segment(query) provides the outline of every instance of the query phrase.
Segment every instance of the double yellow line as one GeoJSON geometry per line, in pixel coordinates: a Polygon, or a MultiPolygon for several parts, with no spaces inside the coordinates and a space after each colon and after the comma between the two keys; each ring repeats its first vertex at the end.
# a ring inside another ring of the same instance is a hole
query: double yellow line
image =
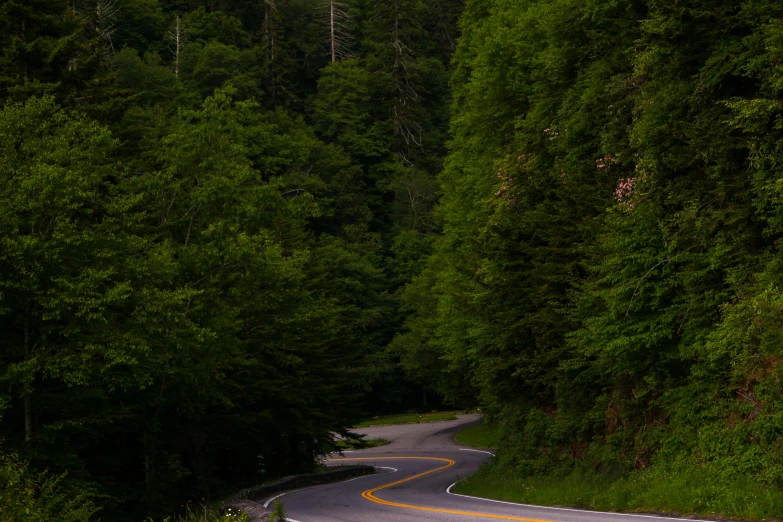
{"type": "Polygon", "coordinates": [[[445,462],[446,464],[431,470],[414,475],[410,477],[367,490],[362,493],[362,497],[378,504],[389,506],[423,511],[461,515],[483,518],[510,520],[529,522],[550,522],[552,521],[502,515],[436,508],[393,502],[381,499],[373,495],[378,491],[392,487],[439,471],[455,465],[455,461],[450,459],[433,457],[408,457],[402,456],[399,457],[344,458],[329,459],[333,461],[368,461],[402,459],[429,460],[445,462]]]}

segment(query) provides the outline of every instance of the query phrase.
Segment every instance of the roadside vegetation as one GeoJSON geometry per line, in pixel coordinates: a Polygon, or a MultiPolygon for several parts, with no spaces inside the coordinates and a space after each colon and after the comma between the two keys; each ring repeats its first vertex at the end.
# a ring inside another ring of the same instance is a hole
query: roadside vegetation
{"type": "Polygon", "coordinates": [[[337,441],[336,448],[339,451],[350,449],[353,450],[373,448],[375,447],[382,446],[389,443],[389,441],[384,439],[370,439],[366,440],[363,438],[350,438],[337,441]]]}
{"type": "Polygon", "coordinates": [[[477,473],[458,483],[453,489],[455,493],[528,504],[582,508],[590,510],[659,513],[680,516],[727,517],[732,519],[763,520],[779,520],[783,509],[783,492],[757,483],[740,480],[727,481],[705,470],[664,471],[660,470],[641,471],[630,474],[603,474],[590,470],[575,470],[569,473],[524,477],[515,469],[495,463],[486,465],[477,473]]]}
{"type": "Polygon", "coordinates": [[[286,518],[285,511],[283,503],[279,500],[275,500],[273,504],[273,509],[268,522],[286,522],[286,518]]]}
{"type": "Polygon", "coordinates": [[[499,427],[489,424],[485,421],[481,424],[475,425],[460,431],[454,437],[458,443],[478,448],[482,448],[497,449],[500,444],[500,431],[499,427]]]}
{"type": "Polygon", "coordinates": [[[413,424],[455,420],[457,413],[463,413],[460,411],[452,411],[450,412],[435,412],[419,414],[414,413],[379,416],[361,422],[355,427],[364,427],[381,426],[403,424],[413,424]]]}
{"type": "Polygon", "coordinates": [[[164,519],[162,522],[250,522],[250,519],[246,513],[242,511],[236,511],[230,510],[224,511],[216,507],[203,505],[196,506],[188,504],[185,508],[185,512],[181,515],[164,519]]]}
{"type": "Polygon", "coordinates": [[[38,472],[14,454],[0,454],[0,522],[37,521],[86,522],[92,519],[100,510],[93,501],[94,489],[76,485],[68,479],[66,474],[56,476],[46,471],[38,472]]]}

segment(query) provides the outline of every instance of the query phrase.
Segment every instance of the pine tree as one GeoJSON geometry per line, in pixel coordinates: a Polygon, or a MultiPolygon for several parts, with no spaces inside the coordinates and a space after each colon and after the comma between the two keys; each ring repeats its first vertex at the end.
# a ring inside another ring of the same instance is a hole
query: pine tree
{"type": "Polygon", "coordinates": [[[11,0],[4,3],[0,11],[0,47],[2,51],[0,55],[0,97],[21,100],[31,95],[56,92],[62,96],[84,86],[94,71],[95,61],[84,35],[84,29],[87,19],[78,14],[67,0],[46,1],[42,0],[23,1],[11,0]]]}

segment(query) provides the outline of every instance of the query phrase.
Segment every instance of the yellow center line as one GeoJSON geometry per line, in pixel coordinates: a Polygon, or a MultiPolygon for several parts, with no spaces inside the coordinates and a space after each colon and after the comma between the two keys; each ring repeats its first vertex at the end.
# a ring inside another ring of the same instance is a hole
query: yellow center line
{"type": "Polygon", "coordinates": [[[414,475],[410,477],[392,482],[363,492],[362,497],[370,501],[383,505],[402,508],[441,513],[461,515],[483,518],[510,520],[529,522],[552,522],[552,521],[502,515],[437,508],[392,502],[376,497],[374,493],[424,476],[445,469],[454,465],[456,462],[450,459],[433,457],[409,457],[401,456],[399,457],[375,457],[353,458],[344,458],[328,459],[332,461],[359,461],[402,459],[431,460],[445,462],[446,464],[437,468],[414,475]]]}

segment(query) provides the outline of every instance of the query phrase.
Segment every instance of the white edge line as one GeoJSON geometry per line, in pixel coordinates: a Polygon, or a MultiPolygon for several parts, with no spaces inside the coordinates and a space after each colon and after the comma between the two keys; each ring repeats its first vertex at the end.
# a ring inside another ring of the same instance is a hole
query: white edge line
{"type": "Polygon", "coordinates": [[[700,522],[717,522],[713,521],[700,519],[693,519],[666,517],[653,515],[646,515],[626,513],[609,512],[585,510],[570,508],[563,508],[547,506],[543,506],[503,501],[472,496],[454,493],[450,490],[463,479],[450,485],[446,490],[447,494],[471,499],[503,504],[547,510],[551,510],[586,513],[597,515],[606,515],[644,518],[658,520],[676,520],[680,521],[689,520],[697,520],[700,522]]]}
{"type": "Polygon", "coordinates": [[[264,509],[267,509],[270,504],[275,500],[289,493],[294,493],[302,490],[303,489],[299,489],[297,490],[287,491],[269,499],[263,505],[264,509]]]}
{"type": "MultiPolygon", "coordinates": [[[[369,474],[368,475],[364,475],[345,480],[338,483],[344,483],[360,479],[371,476],[373,475],[369,474]]],[[[322,484],[325,485],[327,484],[322,484]]]]}
{"type": "MultiPolygon", "coordinates": [[[[264,509],[267,509],[270,504],[275,500],[285,495],[309,489],[323,485],[328,485],[326,484],[320,484],[318,485],[284,492],[267,500],[263,505],[264,509]]],[[[368,477],[373,476],[371,473],[367,475],[363,475],[346,480],[335,483],[333,484],[348,482],[368,477]]],[[[397,473],[397,469],[388,467],[383,467],[373,466],[377,468],[390,469],[397,473]]],[[[291,519],[286,519],[290,522],[300,522],[295,520],[291,519]]]]}
{"type": "Polygon", "coordinates": [[[459,448],[460,451],[465,451],[478,452],[485,453],[490,455],[495,456],[495,454],[491,452],[487,451],[480,450],[474,449],[463,448],[459,448]]]}
{"type": "MultiPolygon", "coordinates": [[[[341,483],[349,482],[352,481],[364,478],[374,476],[371,474],[367,474],[369,475],[364,475],[350,479],[340,482],[341,483]]],[[[374,468],[379,469],[389,469],[393,471],[391,472],[397,472],[398,470],[394,468],[389,467],[373,466],[374,468]]]]}

